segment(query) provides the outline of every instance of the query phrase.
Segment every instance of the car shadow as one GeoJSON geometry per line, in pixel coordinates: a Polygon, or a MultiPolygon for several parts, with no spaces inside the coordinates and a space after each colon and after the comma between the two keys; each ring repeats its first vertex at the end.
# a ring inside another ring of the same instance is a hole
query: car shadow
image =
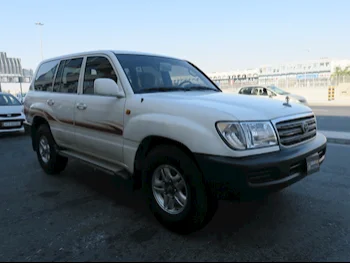
{"type": "Polygon", "coordinates": [[[69,163],[65,171],[69,177],[80,184],[82,184],[89,188],[95,192],[113,201],[115,206],[122,206],[130,208],[137,211],[145,212],[149,211],[145,201],[141,190],[133,190],[133,184],[131,180],[125,180],[117,176],[112,175],[104,172],[79,161],[73,160],[69,162],[69,163]]]}
{"type": "MultiPolygon", "coordinates": [[[[71,161],[65,172],[74,181],[84,185],[92,190],[109,199],[113,200],[114,206],[119,207],[126,207],[129,209],[135,210],[154,224],[155,228],[160,226],[149,210],[145,199],[142,190],[133,190],[132,181],[127,181],[115,176],[110,175],[91,167],[77,161],[71,161]]],[[[267,213],[267,220],[265,217],[264,222],[271,222],[268,224],[273,224],[274,220],[274,209],[283,209],[283,194],[279,193],[274,193],[264,198],[258,198],[250,200],[246,200],[220,201],[218,209],[211,221],[206,227],[199,231],[188,236],[192,238],[203,238],[214,233],[218,237],[237,232],[243,229],[249,223],[259,220],[261,209],[266,209],[272,200],[278,200],[278,202],[272,201],[274,204],[267,213]]]]}
{"type": "Polygon", "coordinates": [[[18,137],[22,137],[28,135],[24,132],[16,132],[10,133],[11,132],[7,133],[0,133],[0,139],[5,139],[9,138],[9,139],[18,137]]]}

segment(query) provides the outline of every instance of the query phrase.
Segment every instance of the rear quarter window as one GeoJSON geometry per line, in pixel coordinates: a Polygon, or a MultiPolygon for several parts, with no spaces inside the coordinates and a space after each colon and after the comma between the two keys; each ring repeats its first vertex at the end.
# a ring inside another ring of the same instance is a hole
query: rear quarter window
{"type": "Polygon", "coordinates": [[[34,85],[33,86],[35,91],[52,91],[52,86],[55,73],[58,66],[59,60],[55,60],[53,61],[49,61],[44,63],[40,65],[34,81],[34,85]]]}

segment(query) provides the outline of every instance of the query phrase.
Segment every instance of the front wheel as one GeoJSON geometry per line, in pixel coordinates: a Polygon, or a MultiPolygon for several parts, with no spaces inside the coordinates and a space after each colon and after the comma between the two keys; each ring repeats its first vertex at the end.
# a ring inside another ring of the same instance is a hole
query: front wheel
{"type": "Polygon", "coordinates": [[[198,230],[202,228],[209,222],[216,211],[217,207],[217,199],[210,193],[205,184],[201,173],[192,159],[178,147],[167,145],[169,146],[159,146],[151,151],[147,156],[145,162],[145,166],[143,170],[143,181],[151,210],[160,223],[170,230],[182,234],[187,234],[198,230]]]}
{"type": "Polygon", "coordinates": [[[62,156],[58,155],[57,151],[57,147],[50,130],[47,125],[41,125],[37,131],[36,136],[36,147],[37,157],[40,164],[42,168],[47,174],[54,175],[60,174],[65,168],[67,164],[68,160],[67,158],[62,156]]]}

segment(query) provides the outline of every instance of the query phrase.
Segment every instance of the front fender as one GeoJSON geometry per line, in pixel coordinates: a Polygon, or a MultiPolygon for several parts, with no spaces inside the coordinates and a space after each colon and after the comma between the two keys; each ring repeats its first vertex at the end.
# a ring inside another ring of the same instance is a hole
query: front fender
{"type": "Polygon", "coordinates": [[[142,114],[134,117],[127,122],[124,128],[124,137],[125,139],[140,143],[145,138],[149,136],[159,136],[171,139],[179,142],[185,145],[187,148],[193,152],[200,153],[217,154],[222,155],[225,151],[226,146],[217,133],[213,122],[212,127],[207,127],[184,117],[166,114],[152,113],[148,114],[142,114]]]}
{"type": "Polygon", "coordinates": [[[53,110],[44,103],[39,102],[37,103],[33,103],[33,104],[29,106],[31,107],[25,106],[25,111],[26,119],[28,123],[33,124],[33,121],[36,116],[42,117],[43,118],[48,122],[53,121],[54,119],[52,111],[53,110]]]}

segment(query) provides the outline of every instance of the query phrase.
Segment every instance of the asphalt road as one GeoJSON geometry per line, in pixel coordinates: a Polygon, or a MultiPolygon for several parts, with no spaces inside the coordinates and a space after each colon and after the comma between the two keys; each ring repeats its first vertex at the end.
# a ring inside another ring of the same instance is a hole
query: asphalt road
{"type": "Polygon", "coordinates": [[[350,132],[350,105],[348,106],[311,106],[311,107],[314,111],[316,115],[318,125],[318,129],[322,130],[333,131],[346,132],[350,132]]]}
{"type": "Polygon", "coordinates": [[[220,202],[219,210],[211,223],[201,231],[185,237],[170,233],[161,227],[149,212],[140,192],[132,192],[127,184],[78,162],[71,162],[62,176],[57,178],[45,175],[40,168],[27,136],[0,137],[0,261],[178,261],[345,261],[350,260],[350,168],[349,164],[350,146],[329,145],[326,160],[320,173],[311,176],[263,201],[241,203],[235,202],[220,202]]]}

